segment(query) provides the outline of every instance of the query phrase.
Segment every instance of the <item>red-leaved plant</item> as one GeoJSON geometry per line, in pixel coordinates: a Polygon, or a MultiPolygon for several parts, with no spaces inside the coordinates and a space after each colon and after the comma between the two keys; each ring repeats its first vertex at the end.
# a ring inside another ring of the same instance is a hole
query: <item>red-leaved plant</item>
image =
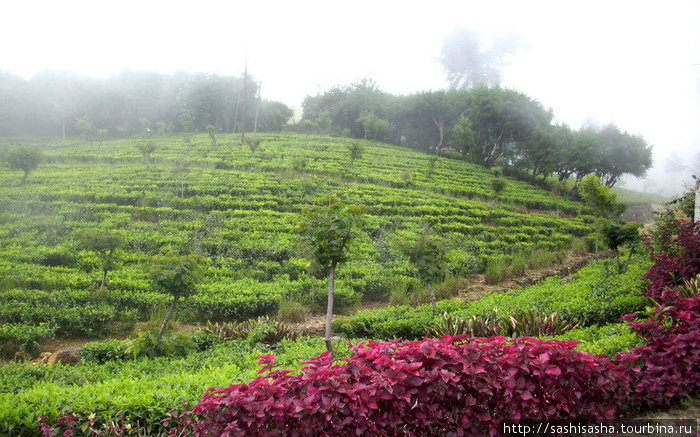
{"type": "Polygon", "coordinates": [[[646,295],[660,303],[673,304],[675,299],[674,293],[667,293],[663,296],[664,292],[682,284],[684,279],[694,278],[700,271],[700,221],[693,223],[676,222],[677,235],[665,234],[660,237],[664,240],[661,245],[667,250],[663,252],[652,253],[652,259],[654,263],[644,277],[651,284],[646,295]]]}
{"type": "Polygon", "coordinates": [[[261,362],[270,373],[247,383],[209,390],[193,409],[180,417],[172,432],[182,432],[183,428],[196,436],[304,436],[331,435],[340,436],[455,435],[496,435],[500,421],[505,419],[614,418],[630,392],[629,376],[606,358],[574,350],[576,342],[547,341],[531,338],[507,339],[503,337],[478,338],[446,336],[442,338],[408,342],[363,342],[353,347],[353,355],[341,363],[333,362],[327,352],[306,363],[297,375],[285,370],[272,370],[273,356],[262,356],[261,362]]]}
{"type": "MultiPolygon", "coordinates": [[[[655,407],[669,404],[674,399],[687,396],[700,388],[700,295],[686,299],[675,299],[675,306],[663,306],[656,310],[654,316],[642,321],[631,321],[630,327],[646,340],[647,344],[633,349],[630,353],[620,353],[615,358],[616,363],[626,365],[635,383],[629,404],[634,407],[655,407]]],[[[627,320],[633,320],[632,314],[627,320]]]]}
{"type": "MultiPolygon", "coordinates": [[[[680,225],[677,237],[666,246],[674,249],[652,257],[655,263],[645,276],[651,283],[648,293],[660,305],[646,320],[634,314],[623,317],[647,344],[616,356],[612,362],[602,355],[594,355],[574,350],[576,342],[546,341],[526,337],[509,340],[503,337],[478,338],[463,336],[408,342],[364,342],[354,346],[352,357],[336,363],[325,353],[307,362],[300,373],[274,369],[274,355],[261,355],[262,375],[249,383],[209,390],[192,410],[172,411],[162,424],[171,435],[218,436],[348,436],[497,435],[499,422],[506,419],[526,419],[615,418],[623,406],[638,408],[663,405],[700,389],[700,296],[679,299],[677,285],[700,272],[700,223],[680,225]]],[[[62,428],[66,436],[72,436],[79,418],[69,415],[59,419],[54,429],[41,421],[42,436],[52,436],[62,428]]]]}

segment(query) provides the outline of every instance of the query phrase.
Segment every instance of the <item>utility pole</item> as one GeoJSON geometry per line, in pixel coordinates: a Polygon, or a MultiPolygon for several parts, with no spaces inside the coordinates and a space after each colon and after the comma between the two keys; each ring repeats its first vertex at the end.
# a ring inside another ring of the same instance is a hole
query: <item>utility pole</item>
{"type": "Polygon", "coordinates": [[[259,82],[257,92],[256,105],[254,123],[254,131],[253,133],[255,138],[257,135],[257,127],[259,111],[260,103],[260,96],[261,82],[259,82]]]}
{"type": "MultiPolygon", "coordinates": [[[[246,103],[247,98],[246,94],[247,90],[247,60],[246,58],[245,66],[243,83],[242,90],[243,106],[241,116],[241,142],[244,143],[245,141],[246,119],[247,101],[246,103]]],[[[241,97],[239,94],[239,98],[241,97]]]]}

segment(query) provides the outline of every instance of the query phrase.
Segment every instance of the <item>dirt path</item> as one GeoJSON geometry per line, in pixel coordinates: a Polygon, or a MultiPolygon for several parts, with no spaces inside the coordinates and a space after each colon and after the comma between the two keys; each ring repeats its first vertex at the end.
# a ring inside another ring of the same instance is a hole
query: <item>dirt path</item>
{"type": "MultiPolygon", "coordinates": [[[[592,259],[605,257],[606,253],[601,252],[597,255],[592,254],[578,255],[569,255],[563,264],[527,272],[523,275],[505,280],[497,284],[488,284],[484,274],[475,275],[461,280],[457,286],[458,294],[454,299],[475,300],[484,295],[492,292],[524,287],[531,285],[552,276],[568,277],[577,271],[592,259]]],[[[325,327],[325,313],[316,315],[309,315],[304,322],[288,324],[294,329],[307,335],[318,336],[323,336],[325,327]]],[[[76,338],[74,339],[54,339],[42,345],[42,352],[54,352],[58,350],[73,347],[80,347],[89,342],[103,340],[103,339],[76,338]]],[[[354,311],[386,308],[389,303],[372,303],[363,305],[354,311]]],[[[198,326],[186,325],[178,326],[178,330],[195,330],[198,326]]],[[[123,338],[123,336],[109,338],[123,338]]]]}
{"type": "MultiPolygon", "coordinates": [[[[497,284],[488,284],[484,274],[478,274],[461,280],[457,286],[458,294],[454,299],[469,300],[475,300],[488,293],[525,287],[539,282],[549,277],[558,276],[567,279],[591,260],[608,256],[608,252],[600,252],[597,254],[569,255],[562,264],[551,266],[537,270],[527,271],[524,275],[507,279],[497,284]]],[[[308,335],[324,335],[325,323],[326,318],[325,314],[307,316],[305,322],[288,324],[294,329],[308,335]]],[[[388,303],[373,303],[360,306],[355,311],[387,308],[388,303]]]]}

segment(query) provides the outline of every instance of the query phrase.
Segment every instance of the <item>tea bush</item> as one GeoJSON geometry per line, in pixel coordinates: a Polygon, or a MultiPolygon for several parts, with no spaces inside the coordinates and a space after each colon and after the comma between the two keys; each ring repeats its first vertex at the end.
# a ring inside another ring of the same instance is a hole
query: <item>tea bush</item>
{"type": "Polygon", "coordinates": [[[466,319],[473,317],[486,318],[496,307],[503,315],[522,311],[533,311],[543,314],[558,313],[561,318],[571,320],[576,319],[585,326],[615,322],[622,315],[643,309],[650,301],[643,294],[645,283],[642,277],[649,265],[648,261],[637,258],[630,266],[628,271],[621,275],[607,275],[604,261],[593,261],[576,273],[571,281],[565,282],[558,278],[550,278],[527,288],[488,294],[475,301],[438,301],[437,313],[433,313],[427,305],[416,308],[404,307],[389,307],[385,309],[360,311],[351,316],[337,319],[334,323],[334,330],[350,338],[390,339],[394,338],[417,339],[425,336],[425,329],[436,323],[444,312],[457,318],[466,319]]]}

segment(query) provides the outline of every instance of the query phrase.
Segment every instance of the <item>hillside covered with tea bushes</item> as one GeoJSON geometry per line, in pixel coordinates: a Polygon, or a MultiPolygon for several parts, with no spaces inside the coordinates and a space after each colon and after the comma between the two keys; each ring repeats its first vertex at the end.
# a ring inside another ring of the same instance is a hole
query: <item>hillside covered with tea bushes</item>
{"type": "MultiPolygon", "coordinates": [[[[334,194],[346,202],[366,205],[366,219],[347,262],[339,267],[335,309],[342,311],[364,301],[386,301],[393,287],[420,288],[420,283],[400,245],[430,230],[448,243],[445,266],[451,276],[460,277],[483,271],[492,262],[506,263],[531,252],[565,250],[591,233],[593,220],[581,204],[523,182],[507,179],[499,192],[493,192],[494,174],[482,167],[371,141],[285,133],[259,135],[256,141],[243,143],[235,136],[149,137],[97,142],[67,141],[33,145],[42,149],[43,161],[23,184],[21,171],[0,170],[0,322],[35,329],[37,337],[101,336],[130,325],[169,303],[172,297],[154,290],[148,273],[153,255],[168,253],[196,253],[205,257],[205,278],[195,294],[183,300],[178,311],[181,320],[192,322],[242,320],[276,312],[281,301],[294,301],[310,309],[324,309],[326,297],[325,281],[310,262],[292,229],[304,204],[315,204],[319,197],[334,194]],[[102,291],[103,263],[96,250],[87,250],[81,239],[86,232],[106,232],[119,240],[102,291]],[[351,161],[349,148],[359,144],[362,156],[351,161]]],[[[0,153],[5,155],[14,145],[5,144],[0,153]]]]}

